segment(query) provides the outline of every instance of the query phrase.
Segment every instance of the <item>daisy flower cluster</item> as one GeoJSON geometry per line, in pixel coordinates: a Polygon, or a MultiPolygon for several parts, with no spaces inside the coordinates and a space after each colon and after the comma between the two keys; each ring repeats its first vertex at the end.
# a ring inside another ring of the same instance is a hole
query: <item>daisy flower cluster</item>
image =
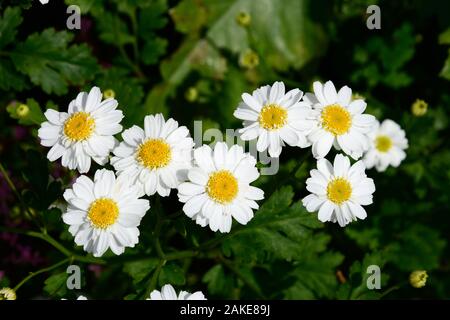
{"type": "MultiPolygon", "coordinates": [[[[252,185],[260,177],[256,158],[239,146],[218,142],[214,146],[204,145],[196,147],[187,127],[181,126],[172,118],[166,119],[160,114],[144,116],[143,126],[134,125],[123,132],[121,122],[124,117],[117,100],[112,97],[105,98],[99,88],[93,87],[89,93],[81,92],[70,102],[66,111],[60,112],[49,108],[45,113],[46,121],[41,124],[38,134],[42,145],[50,148],[46,156],[51,162],[60,159],[63,166],[83,174],[63,193],[68,206],[61,218],[67,224],[76,244],[99,258],[109,249],[116,255],[122,254],[127,247],[133,247],[139,243],[139,224],[150,209],[149,197],[156,196],[166,197],[175,189],[185,215],[201,226],[224,233],[230,232],[234,220],[243,225],[251,221],[264,195],[264,191],[252,185]],[[90,173],[92,162],[102,166],[110,164],[110,169],[102,168],[90,173]],[[121,142],[116,136],[121,133],[121,142]]],[[[404,131],[394,121],[387,119],[381,123],[373,116],[365,113],[366,103],[361,99],[352,99],[352,89],[345,86],[337,90],[332,82],[313,82],[313,93],[304,93],[299,89],[287,90],[281,81],[244,94],[233,115],[244,122],[239,132],[243,141],[256,140],[257,152],[267,152],[273,158],[280,157],[283,146],[310,148],[318,167],[310,171],[310,176],[306,181],[306,188],[310,193],[301,201],[308,212],[318,212],[318,219],[323,222],[337,222],[341,227],[358,219],[366,219],[367,213],[363,207],[372,204],[375,184],[366,174],[366,170],[373,167],[382,172],[389,166],[397,167],[406,156],[405,149],[409,146],[404,131]],[[332,163],[326,158],[332,148],[339,150],[332,163]]],[[[177,295],[173,287],[167,284],[159,291],[153,291],[148,299],[204,299],[202,292],[190,293],[182,291],[177,295]]]]}
{"type": "Polygon", "coordinates": [[[337,90],[332,82],[328,81],[324,84],[316,80],[313,84],[313,93],[304,93],[297,88],[286,92],[283,82],[276,82],[271,86],[264,86],[257,89],[250,94],[246,93],[242,94],[242,100],[234,114],[236,118],[243,120],[243,128],[239,131],[243,140],[257,140],[257,149],[260,153],[267,150],[271,157],[279,157],[282,149],[285,145],[303,148],[310,147],[313,155],[317,160],[317,169],[311,170],[311,176],[306,180],[307,190],[311,193],[303,199],[303,204],[309,212],[318,212],[319,221],[337,222],[343,227],[352,221],[365,218],[367,214],[363,206],[371,204],[375,186],[373,180],[367,177],[365,170],[374,167],[379,171],[384,171],[389,166],[397,167],[406,156],[405,149],[409,146],[404,131],[394,121],[387,119],[380,124],[374,116],[364,113],[367,105],[363,99],[352,99],[352,91],[347,85],[337,90]],[[339,152],[332,163],[325,158],[333,147],[339,152]],[[357,161],[351,165],[350,159],[357,161]]]}
{"type": "Polygon", "coordinates": [[[242,224],[247,224],[253,217],[253,210],[258,209],[257,201],[264,199],[264,191],[251,185],[259,176],[255,158],[238,145],[228,146],[224,143],[217,143],[212,149],[208,144],[194,149],[194,143],[187,127],[181,126],[172,118],[166,120],[162,114],[148,115],[144,118],[143,127],[135,125],[122,132],[123,113],[118,107],[118,101],[111,97],[105,98],[99,88],[93,87],[89,93],[81,92],[69,104],[67,112],[59,112],[49,108],[45,113],[47,120],[41,126],[38,133],[42,145],[50,148],[46,157],[52,162],[61,158],[62,166],[83,173],[63,194],[68,206],[62,216],[63,221],[67,224],[76,244],[96,257],[100,257],[109,249],[116,255],[122,254],[127,247],[134,247],[139,241],[139,224],[150,208],[149,196],[168,197],[172,189],[176,189],[185,214],[204,227],[208,226],[212,231],[230,232],[233,219],[242,224]],[[114,170],[99,169],[89,176],[92,160],[99,165],[105,165],[109,162],[114,170]],[[115,136],[121,132],[121,143],[115,136]]]}

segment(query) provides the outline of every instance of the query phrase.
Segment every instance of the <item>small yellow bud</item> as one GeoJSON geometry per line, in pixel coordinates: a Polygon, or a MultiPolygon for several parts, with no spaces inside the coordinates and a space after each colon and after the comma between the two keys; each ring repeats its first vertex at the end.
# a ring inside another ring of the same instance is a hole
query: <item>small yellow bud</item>
{"type": "Polygon", "coordinates": [[[115,93],[112,89],[108,89],[103,92],[103,97],[104,99],[113,98],[115,97],[115,93]]]}
{"type": "Polygon", "coordinates": [[[255,52],[250,49],[248,49],[242,53],[241,54],[239,60],[239,64],[243,67],[248,69],[252,69],[259,65],[259,57],[255,52]]]}
{"type": "Polygon", "coordinates": [[[251,17],[249,13],[245,12],[240,12],[236,17],[236,21],[239,25],[243,27],[247,27],[250,25],[251,21],[251,17]]]}
{"type": "Polygon", "coordinates": [[[411,108],[412,114],[418,117],[420,117],[426,114],[428,106],[428,105],[424,100],[418,99],[412,104],[411,108]]]}
{"type": "Polygon", "coordinates": [[[187,101],[192,102],[196,101],[198,98],[199,93],[198,92],[197,88],[193,87],[189,87],[186,91],[185,93],[185,97],[187,101]]]}
{"type": "Polygon", "coordinates": [[[16,294],[14,290],[10,288],[6,287],[1,289],[0,290],[0,300],[16,300],[16,294]]]}
{"type": "Polygon", "coordinates": [[[17,115],[21,118],[22,118],[26,117],[29,113],[29,107],[25,104],[19,104],[19,105],[16,110],[17,115]]]}
{"type": "Polygon", "coordinates": [[[352,100],[356,100],[360,99],[365,100],[365,97],[356,92],[352,94],[352,100]]]}
{"type": "Polygon", "coordinates": [[[422,270],[416,270],[410,274],[409,280],[412,287],[413,286],[415,288],[420,288],[425,287],[428,276],[426,271],[422,270]]]}

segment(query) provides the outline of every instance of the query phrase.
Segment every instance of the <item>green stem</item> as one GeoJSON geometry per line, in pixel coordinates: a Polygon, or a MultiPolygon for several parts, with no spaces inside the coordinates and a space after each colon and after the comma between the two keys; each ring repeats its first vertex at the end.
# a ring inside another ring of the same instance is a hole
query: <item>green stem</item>
{"type": "Polygon", "coordinates": [[[145,297],[143,298],[148,298],[151,292],[156,289],[158,279],[163,266],[165,265],[166,261],[167,260],[161,259],[155,271],[152,276],[150,283],[145,293],[145,297]]]}
{"type": "Polygon", "coordinates": [[[136,17],[136,11],[134,8],[131,13],[129,15],[131,22],[134,37],[133,42],[133,48],[134,56],[136,64],[140,63],[139,62],[139,58],[138,41],[139,37],[138,32],[138,25],[136,17]]]}
{"type": "MultiPolygon", "coordinates": [[[[126,52],[124,46],[120,41],[120,39],[118,39],[117,47],[118,47],[119,51],[125,62],[135,73],[138,77],[146,79],[144,74],[140,68],[139,65],[135,64],[130,58],[126,52]]],[[[119,38],[119,36],[117,30],[117,26],[114,19],[114,23],[112,25],[113,31],[115,35],[119,38]]]]}
{"type": "Polygon", "coordinates": [[[55,264],[50,266],[31,273],[26,277],[18,284],[15,286],[13,290],[17,292],[18,289],[29,280],[34,277],[42,273],[48,272],[59,267],[63,265],[71,260],[71,258],[67,258],[55,264]]]}
{"type": "Polygon", "coordinates": [[[102,264],[106,264],[105,260],[93,257],[89,257],[83,256],[78,255],[66,248],[55,239],[46,233],[42,233],[34,231],[28,231],[12,228],[0,227],[0,231],[4,232],[8,232],[26,235],[32,237],[44,240],[55,248],[59,251],[64,255],[72,258],[77,261],[87,263],[102,264]]]}
{"type": "Polygon", "coordinates": [[[379,300],[380,299],[386,296],[392,292],[399,289],[408,282],[402,282],[402,283],[395,285],[389,288],[379,296],[379,300]]]}
{"type": "Polygon", "coordinates": [[[165,260],[169,261],[172,260],[177,260],[194,257],[199,255],[199,252],[197,251],[185,250],[187,251],[180,251],[172,253],[169,253],[165,255],[165,260]]]}
{"type": "Polygon", "coordinates": [[[166,260],[165,255],[162,249],[160,241],[160,233],[162,228],[163,222],[162,216],[161,213],[161,206],[159,196],[158,198],[157,196],[155,205],[156,217],[157,221],[156,222],[154,233],[154,243],[156,251],[158,255],[161,260],[166,260]]]}

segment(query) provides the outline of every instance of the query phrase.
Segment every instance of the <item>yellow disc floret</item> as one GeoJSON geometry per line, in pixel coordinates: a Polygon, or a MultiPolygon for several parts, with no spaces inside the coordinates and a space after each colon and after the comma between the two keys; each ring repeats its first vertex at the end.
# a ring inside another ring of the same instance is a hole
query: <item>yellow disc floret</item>
{"type": "Polygon", "coordinates": [[[162,139],[150,139],[145,142],[139,146],[137,154],[138,159],[142,165],[150,169],[155,169],[165,167],[170,162],[172,154],[170,146],[162,139]]]}
{"type": "Polygon", "coordinates": [[[346,201],[350,199],[352,193],[352,189],[351,185],[348,180],[347,180],[343,178],[335,178],[335,179],[329,182],[327,186],[327,198],[334,203],[339,205],[346,201]]]}
{"type": "Polygon", "coordinates": [[[224,204],[229,203],[234,200],[238,193],[238,181],[230,171],[225,170],[221,170],[215,172],[211,174],[207,183],[206,190],[210,198],[219,203],[224,204]]]}
{"type": "Polygon", "coordinates": [[[115,223],[118,217],[119,213],[119,209],[115,201],[109,198],[99,198],[92,203],[88,211],[88,217],[94,227],[102,229],[106,229],[107,228],[115,223]]]}
{"type": "Polygon", "coordinates": [[[392,145],[392,141],[390,137],[383,135],[379,135],[375,140],[375,146],[378,151],[383,153],[387,152],[391,149],[392,145]]]}
{"type": "Polygon", "coordinates": [[[346,109],[341,106],[337,104],[333,104],[325,107],[322,111],[321,115],[321,119],[322,127],[326,130],[330,132],[335,135],[342,135],[348,132],[350,128],[352,123],[352,119],[350,113],[346,109]]]}
{"type": "Polygon", "coordinates": [[[259,120],[260,126],[268,130],[273,130],[278,129],[284,126],[287,122],[287,116],[288,118],[287,110],[280,106],[275,104],[269,104],[262,108],[259,116],[259,120]]]}
{"type": "Polygon", "coordinates": [[[76,112],[67,119],[64,124],[64,132],[66,136],[72,140],[76,141],[80,141],[88,139],[92,134],[94,130],[95,126],[95,121],[88,113],[84,112],[76,112]]]}

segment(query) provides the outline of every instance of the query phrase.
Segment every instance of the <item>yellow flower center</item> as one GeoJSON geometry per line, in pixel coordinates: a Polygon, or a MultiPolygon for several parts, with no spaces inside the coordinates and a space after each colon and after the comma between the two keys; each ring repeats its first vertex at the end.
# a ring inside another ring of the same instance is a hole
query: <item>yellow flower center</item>
{"type": "Polygon", "coordinates": [[[104,229],[114,224],[118,217],[119,213],[119,209],[116,203],[112,199],[106,198],[101,198],[94,201],[91,205],[88,212],[88,216],[94,227],[104,229]]]}
{"type": "Polygon", "coordinates": [[[274,104],[265,105],[261,110],[259,117],[259,122],[262,127],[268,130],[278,129],[284,126],[287,122],[287,110],[282,107],[278,105],[274,104]]]}
{"type": "Polygon", "coordinates": [[[339,205],[348,200],[351,196],[352,192],[352,188],[350,184],[347,179],[341,178],[335,178],[335,179],[329,182],[327,188],[327,195],[328,199],[334,203],[339,205]]]}
{"type": "Polygon", "coordinates": [[[381,152],[387,152],[391,149],[392,145],[392,141],[390,137],[383,135],[381,135],[376,138],[375,143],[376,149],[381,152]]]}
{"type": "Polygon", "coordinates": [[[89,114],[85,112],[75,112],[71,117],[67,119],[64,125],[64,132],[66,136],[75,141],[81,141],[89,138],[91,135],[95,127],[95,119],[91,118],[89,114]]]}
{"type": "Polygon", "coordinates": [[[165,167],[171,160],[171,151],[170,147],[164,140],[160,139],[150,139],[145,142],[139,146],[137,157],[140,162],[146,167],[150,169],[153,169],[165,167]]]}
{"type": "Polygon", "coordinates": [[[238,191],[238,182],[231,172],[225,170],[221,170],[215,172],[211,174],[207,183],[206,190],[210,198],[219,203],[224,204],[230,203],[237,195],[238,191]]]}
{"type": "Polygon", "coordinates": [[[341,106],[337,104],[333,104],[325,107],[322,111],[321,117],[322,123],[322,127],[326,130],[336,135],[341,135],[347,133],[350,128],[352,123],[352,119],[350,113],[346,109],[341,106]]]}

